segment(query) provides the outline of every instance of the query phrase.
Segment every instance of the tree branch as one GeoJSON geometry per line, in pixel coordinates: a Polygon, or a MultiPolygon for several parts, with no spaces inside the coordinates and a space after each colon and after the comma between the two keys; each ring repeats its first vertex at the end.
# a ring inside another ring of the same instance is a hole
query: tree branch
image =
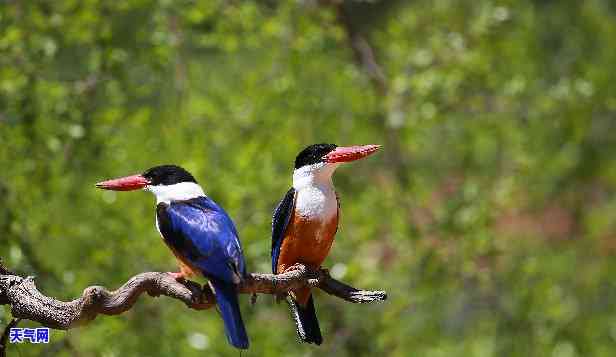
{"type": "MultiPolygon", "coordinates": [[[[7,270],[0,262],[0,305],[10,305],[13,317],[35,321],[50,328],[66,330],[84,325],[93,320],[98,315],[117,315],[129,310],[144,292],[155,297],[162,295],[183,301],[189,308],[200,310],[209,308],[215,305],[215,295],[208,284],[204,286],[189,280],[177,281],[170,273],[146,272],[134,276],[118,289],[111,292],[101,286],[90,286],[85,289],[81,297],[71,301],[65,302],[43,295],[36,287],[33,277],[21,277],[7,270]]],[[[387,296],[384,291],[364,291],[356,289],[332,278],[326,269],[312,270],[303,265],[296,265],[294,270],[280,275],[252,273],[238,287],[238,293],[255,294],[285,294],[292,290],[307,286],[319,288],[329,294],[353,303],[366,303],[386,300],[387,296]]]]}
{"type": "Polygon", "coordinates": [[[372,47],[364,35],[357,26],[354,25],[347,5],[344,1],[334,0],[327,1],[335,7],[338,21],[345,31],[347,35],[349,44],[352,50],[357,63],[367,75],[372,82],[374,87],[379,95],[385,95],[388,89],[386,76],[377,61],[372,47]]]}

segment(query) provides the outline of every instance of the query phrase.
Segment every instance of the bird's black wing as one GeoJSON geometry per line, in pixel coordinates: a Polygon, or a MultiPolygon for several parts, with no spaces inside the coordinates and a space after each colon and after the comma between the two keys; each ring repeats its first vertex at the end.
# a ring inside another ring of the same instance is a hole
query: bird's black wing
{"type": "Polygon", "coordinates": [[[277,273],[276,268],[285,231],[292,216],[294,210],[295,196],[295,189],[291,188],[279,203],[274,212],[272,224],[272,245],[271,249],[272,265],[272,269],[273,273],[277,273]]]}

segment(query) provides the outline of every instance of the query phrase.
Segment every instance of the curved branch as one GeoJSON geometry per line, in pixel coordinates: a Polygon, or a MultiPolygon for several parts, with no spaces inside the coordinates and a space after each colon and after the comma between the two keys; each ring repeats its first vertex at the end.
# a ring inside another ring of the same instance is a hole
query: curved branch
{"type": "MultiPolygon", "coordinates": [[[[191,309],[206,309],[215,305],[215,296],[208,284],[204,286],[189,280],[178,281],[170,273],[148,272],[136,275],[115,291],[109,291],[101,286],[90,286],[84,290],[82,296],[69,302],[65,302],[44,295],[37,289],[33,277],[21,277],[9,271],[0,264],[0,305],[10,305],[12,314],[15,318],[27,319],[38,322],[47,327],[66,330],[86,324],[91,321],[98,315],[117,315],[129,310],[143,293],[156,297],[162,295],[182,301],[191,309]]],[[[279,295],[306,286],[319,288],[329,294],[354,303],[366,303],[386,300],[387,296],[384,291],[364,291],[356,289],[332,278],[326,269],[312,270],[303,265],[296,265],[294,270],[280,275],[252,273],[238,287],[238,293],[279,295]]]]}

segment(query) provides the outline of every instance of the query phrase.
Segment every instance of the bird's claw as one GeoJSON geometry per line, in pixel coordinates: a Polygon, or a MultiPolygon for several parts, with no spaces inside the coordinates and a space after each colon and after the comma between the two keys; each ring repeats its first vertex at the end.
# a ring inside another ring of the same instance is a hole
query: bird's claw
{"type": "Polygon", "coordinates": [[[304,269],[304,265],[300,263],[296,263],[284,269],[284,273],[288,273],[294,271],[300,271],[304,269]]]}
{"type": "Polygon", "coordinates": [[[257,301],[257,294],[252,292],[250,301],[251,305],[255,305],[257,301]]]}
{"type": "Polygon", "coordinates": [[[183,281],[185,279],[185,275],[181,272],[167,272],[177,281],[183,281]]]}
{"type": "Polygon", "coordinates": [[[189,307],[191,307],[196,310],[204,310],[212,308],[214,304],[213,304],[210,302],[195,302],[189,307]]]}

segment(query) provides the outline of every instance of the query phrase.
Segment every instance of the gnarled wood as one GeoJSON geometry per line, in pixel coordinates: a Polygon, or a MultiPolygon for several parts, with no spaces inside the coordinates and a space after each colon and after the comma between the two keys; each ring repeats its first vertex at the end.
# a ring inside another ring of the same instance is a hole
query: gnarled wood
{"type": "MultiPolygon", "coordinates": [[[[82,296],[71,301],[65,302],[44,295],[37,288],[33,277],[21,277],[11,272],[0,264],[0,305],[10,305],[12,314],[16,318],[32,320],[50,328],[66,330],[86,324],[100,314],[107,315],[117,315],[129,310],[135,303],[141,294],[145,292],[152,296],[164,295],[184,302],[191,309],[206,309],[215,305],[215,296],[209,285],[202,286],[195,282],[187,280],[178,281],[168,273],[156,272],[147,272],[136,275],[115,291],[109,291],[101,286],[90,286],[84,290],[82,296]]],[[[238,288],[238,293],[280,295],[305,286],[319,288],[329,294],[354,303],[366,303],[386,300],[387,296],[384,291],[365,291],[356,289],[332,278],[326,270],[313,271],[303,265],[297,265],[294,270],[278,275],[254,273],[249,275],[238,288]]]]}

